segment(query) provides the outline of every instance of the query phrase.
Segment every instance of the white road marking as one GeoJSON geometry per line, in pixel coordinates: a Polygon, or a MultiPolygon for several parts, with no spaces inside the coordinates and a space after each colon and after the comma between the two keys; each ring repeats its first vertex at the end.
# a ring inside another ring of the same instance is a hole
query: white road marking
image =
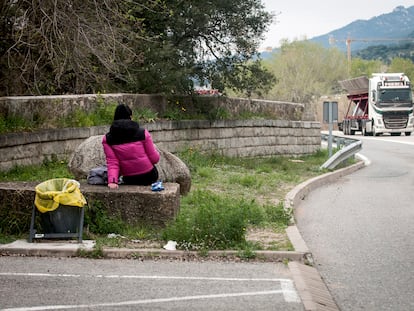
{"type": "MultiPolygon", "coordinates": [[[[70,305],[37,306],[29,307],[10,308],[2,309],[2,311],[32,311],[49,310],[72,309],[107,307],[111,307],[146,304],[173,302],[191,300],[209,299],[226,298],[246,296],[273,295],[282,294],[286,303],[300,303],[300,299],[298,294],[291,279],[273,278],[233,278],[211,277],[192,277],[170,276],[156,276],[134,275],[89,275],[94,278],[121,279],[147,279],[186,280],[226,281],[237,282],[273,282],[280,283],[281,290],[258,291],[252,292],[230,293],[203,295],[176,297],[152,299],[146,299],[113,303],[88,304],[70,305]]],[[[0,276],[54,277],[78,278],[83,276],[78,274],[63,274],[41,273],[0,273],[0,276]]]]}
{"type": "Polygon", "coordinates": [[[286,281],[286,280],[282,281],[281,282],[281,287],[284,298],[286,302],[300,303],[301,301],[297,292],[291,280],[286,281]]]}
{"type": "Polygon", "coordinates": [[[71,309],[109,307],[129,306],[143,304],[163,303],[168,302],[172,302],[193,300],[208,299],[227,298],[232,297],[251,296],[266,295],[283,294],[283,290],[275,290],[273,291],[245,292],[241,293],[217,294],[177,297],[139,300],[114,303],[87,304],[73,305],[66,305],[44,306],[27,307],[19,308],[13,308],[1,309],[4,311],[35,311],[48,310],[71,309]]]}

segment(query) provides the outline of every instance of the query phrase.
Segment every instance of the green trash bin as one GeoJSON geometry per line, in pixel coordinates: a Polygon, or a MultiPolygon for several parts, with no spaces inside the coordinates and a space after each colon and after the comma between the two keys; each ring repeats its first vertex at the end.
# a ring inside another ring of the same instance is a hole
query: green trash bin
{"type": "Polygon", "coordinates": [[[82,241],[83,222],[84,212],[84,208],[86,201],[80,190],[80,184],[76,180],[64,178],[58,178],[45,181],[35,187],[36,194],[33,208],[31,225],[30,230],[29,242],[33,242],[33,238],[67,238],[78,237],[78,241],[82,241]],[[40,221],[42,228],[42,234],[34,229],[36,212],[40,213],[40,221]]]}

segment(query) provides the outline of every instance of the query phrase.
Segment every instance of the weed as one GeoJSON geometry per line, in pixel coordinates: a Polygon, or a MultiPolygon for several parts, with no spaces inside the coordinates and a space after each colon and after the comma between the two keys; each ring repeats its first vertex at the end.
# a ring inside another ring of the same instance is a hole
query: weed
{"type": "Polygon", "coordinates": [[[256,258],[257,255],[255,251],[250,248],[244,248],[246,249],[239,250],[237,254],[237,258],[238,257],[242,259],[247,259],[247,260],[256,258]]]}
{"type": "Polygon", "coordinates": [[[247,188],[260,188],[262,182],[253,175],[244,175],[242,176],[238,175],[236,176],[230,176],[228,182],[231,183],[237,183],[247,188]]]}
{"type": "Polygon", "coordinates": [[[266,214],[266,218],[269,223],[277,224],[278,226],[283,227],[288,225],[290,221],[291,216],[289,212],[290,211],[286,211],[283,205],[283,202],[279,202],[276,206],[268,204],[263,205],[264,211],[266,214]]]}
{"type": "Polygon", "coordinates": [[[41,165],[16,166],[11,169],[12,170],[0,172],[0,181],[41,181],[47,180],[55,178],[74,178],[74,176],[68,171],[67,166],[67,162],[58,160],[55,156],[51,156],[51,159],[45,158],[41,165]]]}
{"type": "Polygon", "coordinates": [[[80,108],[76,109],[73,113],[68,115],[60,120],[55,126],[58,127],[86,127],[110,124],[113,119],[113,114],[117,104],[114,102],[106,104],[103,100],[98,97],[97,100],[97,106],[93,111],[89,112],[84,111],[84,109],[80,108]]]}
{"type": "Polygon", "coordinates": [[[12,132],[24,132],[33,131],[41,127],[44,122],[41,118],[35,115],[33,117],[30,121],[19,115],[11,114],[7,116],[1,115],[0,118],[0,134],[12,132]]]}
{"type": "Polygon", "coordinates": [[[200,257],[207,257],[209,254],[209,250],[204,248],[201,249],[197,251],[199,252],[197,252],[200,257]]]}
{"type": "Polygon", "coordinates": [[[253,202],[215,194],[210,191],[196,190],[183,199],[180,213],[175,221],[167,226],[162,235],[164,240],[174,240],[178,242],[179,247],[187,249],[225,249],[245,244],[245,233],[247,225],[251,222],[260,222],[262,217],[261,212],[253,202]]]}
{"type": "Polygon", "coordinates": [[[151,122],[155,122],[158,117],[158,113],[151,110],[152,109],[146,108],[138,108],[133,110],[133,116],[134,120],[138,120],[142,122],[148,123],[151,122]]]}
{"type": "Polygon", "coordinates": [[[96,243],[92,251],[79,248],[77,252],[77,255],[80,257],[97,259],[102,258],[104,257],[103,252],[103,245],[97,241],[96,242],[96,243]]]}
{"type": "Polygon", "coordinates": [[[100,234],[119,233],[123,231],[125,225],[120,218],[113,217],[109,217],[107,213],[103,207],[101,201],[90,201],[86,207],[85,220],[85,226],[87,226],[89,231],[95,234],[100,234]]]}
{"type": "Polygon", "coordinates": [[[6,233],[8,232],[2,232],[4,231],[0,230],[0,244],[6,244],[10,243],[19,239],[26,238],[27,238],[27,235],[23,236],[22,234],[20,235],[11,235],[6,233]]]}
{"type": "Polygon", "coordinates": [[[175,102],[173,103],[169,101],[167,105],[167,108],[165,112],[163,117],[169,120],[180,120],[189,119],[186,106],[181,102],[179,100],[175,100],[175,102]]]}
{"type": "Polygon", "coordinates": [[[216,107],[218,108],[213,108],[207,112],[207,119],[211,121],[220,120],[230,119],[230,114],[226,109],[221,107],[216,107]]]}

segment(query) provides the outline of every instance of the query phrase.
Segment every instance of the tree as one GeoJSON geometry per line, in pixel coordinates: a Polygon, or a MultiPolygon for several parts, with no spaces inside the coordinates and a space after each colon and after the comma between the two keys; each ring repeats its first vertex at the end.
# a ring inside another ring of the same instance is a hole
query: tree
{"type": "Polygon", "coordinates": [[[373,74],[371,73],[381,72],[385,71],[386,67],[380,60],[366,60],[359,58],[353,58],[351,64],[351,77],[356,77],[365,76],[369,77],[373,74]]]}
{"type": "Polygon", "coordinates": [[[414,77],[414,64],[410,59],[400,58],[394,58],[391,63],[388,69],[388,72],[401,72],[406,74],[410,80],[411,81],[413,81],[414,77]]]}
{"type": "MultiPolygon", "coordinates": [[[[193,91],[193,80],[208,81],[213,85],[242,88],[243,76],[251,77],[253,73],[268,75],[263,68],[251,61],[256,56],[259,44],[273,17],[270,13],[266,12],[260,0],[197,1],[189,0],[105,0],[101,1],[81,0],[58,1],[54,0],[4,0],[0,7],[1,18],[0,65],[1,72],[0,81],[1,85],[0,94],[49,94],[121,91],[156,93],[187,93],[193,91]]],[[[252,90],[263,81],[249,78],[252,90]]]]}
{"type": "Polygon", "coordinates": [[[267,68],[275,75],[279,83],[275,85],[265,98],[271,99],[302,103],[309,103],[313,97],[318,97],[322,95],[331,94],[339,89],[338,81],[346,78],[347,74],[347,65],[345,55],[336,48],[327,49],[318,44],[307,41],[298,41],[290,42],[286,40],[282,44],[279,51],[276,52],[271,59],[265,62],[267,68]]]}
{"type": "MultiPolygon", "coordinates": [[[[157,91],[168,92],[172,90],[184,93],[192,92],[194,80],[202,84],[206,83],[222,90],[226,87],[235,88],[243,88],[243,77],[251,77],[252,73],[268,74],[256,58],[257,64],[253,65],[252,58],[257,57],[257,50],[264,33],[272,20],[272,14],[265,12],[261,0],[230,0],[226,1],[218,0],[204,1],[183,0],[179,1],[163,1],[162,12],[131,10],[130,14],[143,21],[146,33],[159,39],[149,42],[145,42],[142,46],[145,61],[142,67],[136,67],[136,81],[131,85],[136,86],[136,90],[143,90],[152,89],[156,85],[157,91]]],[[[255,88],[259,82],[257,81],[250,87],[255,88]]]]}
{"type": "Polygon", "coordinates": [[[101,2],[80,0],[54,1],[49,0],[5,0],[0,8],[2,14],[1,25],[2,36],[0,55],[0,67],[2,74],[0,78],[2,94],[49,94],[91,92],[110,86],[113,80],[126,80],[129,64],[143,61],[142,57],[130,48],[130,41],[136,40],[139,32],[131,33],[127,28],[136,27],[138,31],[141,27],[138,22],[132,23],[125,18],[122,5],[116,0],[106,0],[101,2]]]}

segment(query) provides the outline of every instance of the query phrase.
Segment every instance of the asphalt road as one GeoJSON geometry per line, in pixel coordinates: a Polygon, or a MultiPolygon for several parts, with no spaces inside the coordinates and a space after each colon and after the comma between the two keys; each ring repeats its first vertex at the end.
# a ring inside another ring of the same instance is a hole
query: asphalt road
{"type": "Polygon", "coordinates": [[[363,142],[363,148],[360,153],[370,160],[370,165],[338,181],[315,190],[296,208],[297,225],[315,260],[316,266],[341,310],[390,310],[403,311],[414,310],[414,173],[414,138],[402,136],[362,137],[357,135],[363,142]]]}
{"type": "Polygon", "coordinates": [[[296,290],[288,267],[281,263],[256,263],[177,261],[161,260],[163,261],[123,259],[112,260],[104,259],[21,257],[0,257],[0,310],[26,311],[43,310],[272,310],[303,311],[304,309],[296,290]]]}

